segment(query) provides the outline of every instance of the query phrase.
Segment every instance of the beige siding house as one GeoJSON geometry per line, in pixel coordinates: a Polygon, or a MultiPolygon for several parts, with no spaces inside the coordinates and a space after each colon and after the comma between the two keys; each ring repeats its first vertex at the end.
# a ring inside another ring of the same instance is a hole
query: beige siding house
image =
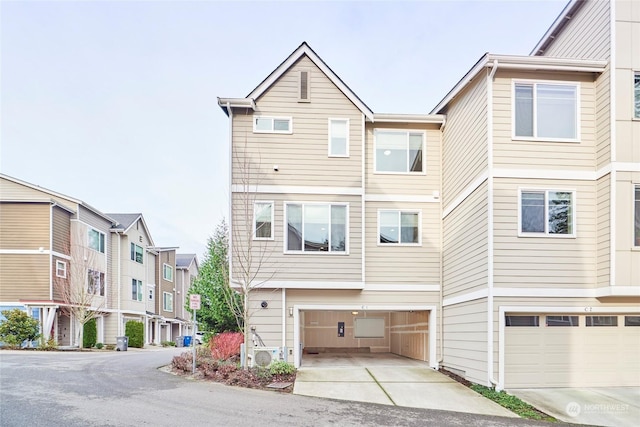
{"type": "Polygon", "coordinates": [[[249,286],[253,345],[304,367],[305,354],[326,351],[390,352],[428,362],[432,368],[444,367],[471,381],[498,388],[617,386],[640,386],[640,58],[640,5],[632,1],[571,1],[528,57],[485,54],[428,115],[374,114],[304,42],[246,97],[217,100],[230,119],[231,171],[231,281],[238,287],[249,286]]]}

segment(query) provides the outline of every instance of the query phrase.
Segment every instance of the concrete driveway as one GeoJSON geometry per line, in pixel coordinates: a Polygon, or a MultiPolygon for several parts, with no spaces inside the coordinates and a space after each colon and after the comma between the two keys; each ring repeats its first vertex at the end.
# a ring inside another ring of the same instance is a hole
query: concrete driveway
{"type": "Polygon", "coordinates": [[[508,393],[513,395],[560,420],[567,422],[601,426],[634,427],[638,426],[640,422],[640,388],[634,387],[609,387],[605,388],[589,388],[585,389],[567,388],[519,389],[507,390],[508,393]]]}
{"type": "Polygon", "coordinates": [[[386,353],[329,353],[331,354],[304,355],[303,365],[298,371],[294,387],[294,394],[343,400],[366,402],[407,407],[443,410],[517,418],[517,415],[442,374],[428,367],[426,363],[386,353]]]}

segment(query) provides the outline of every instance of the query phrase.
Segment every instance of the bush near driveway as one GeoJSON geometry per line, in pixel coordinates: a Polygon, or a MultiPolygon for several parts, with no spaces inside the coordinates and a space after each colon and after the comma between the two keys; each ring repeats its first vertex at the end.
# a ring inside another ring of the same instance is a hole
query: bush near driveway
{"type": "Polygon", "coordinates": [[[1,312],[5,319],[0,322],[0,341],[9,346],[15,348],[19,348],[25,340],[32,341],[40,337],[38,320],[31,317],[24,311],[19,309],[12,309],[10,310],[5,310],[1,312]]]}
{"type": "Polygon", "coordinates": [[[211,357],[216,360],[227,360],[235,356],[240,356],[240,347],[244,340],[243,334],[238,332],[224,332],[211,337],[209,340],[209,344],[211,351],[211,357]]]}
{"type": "Polygon", "coordinates": [[[136,348],[143,348],[144,344],[144,325],[142,322],[134,321],[127,321],[125,327],[125,335],[129,337],[128,340],[128,346],[136,348]]]}

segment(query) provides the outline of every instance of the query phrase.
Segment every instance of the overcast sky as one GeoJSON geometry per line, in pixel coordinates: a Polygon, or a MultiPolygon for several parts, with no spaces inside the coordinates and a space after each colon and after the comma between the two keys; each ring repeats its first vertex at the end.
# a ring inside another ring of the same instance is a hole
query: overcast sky
{"type": "Polygon", "coordinates": [[[228,119],[218,106],[216,97],[244,97],[305,40],[375,113],[428,113],[485,52],[527,55],[557,17],[568,0],[506,1],[323,2],[115,1],[0,1],[0,6],[0,172],[79,199],[104,212],[143,213],[156,246],[180,246],[179,253],[196,253],[201,260],[208,240],[220,220],[228,216],[228,119]]]}

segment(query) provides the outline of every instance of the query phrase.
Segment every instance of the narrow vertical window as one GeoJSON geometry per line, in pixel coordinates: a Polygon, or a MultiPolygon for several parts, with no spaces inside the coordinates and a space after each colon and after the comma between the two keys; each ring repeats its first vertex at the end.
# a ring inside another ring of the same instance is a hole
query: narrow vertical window
{"type": "Polygon", "coordinates": [[[66,262],[58,260],[56,260],[56,276],[62,278],[66,278],[67,276],[67,266],[66,262]]]}
{"type": "Polygon", "coordinates": [[[269,240],[273,239],[273,202],[255,202],[254,207],[254,240],[269,240]]]}
{"type": "Polygon", "coordinates": [[[634,242],[635,246],[640,246],[640,185],[636,185],[634,190],[634,242]]]}
{"type": "Polygon", "coordinates": [[[329,119],[329,156],[338,157],[349,157],[349,140],[348,136],[349,132],[349,119],[329,119]]]}
{"type": "Polygon", "coordinates": [[[299,102],[310,102],[310,83],[309,79],[310,75],[309,71],[299,71],[299,102]]]}
{"type": "Polygon", "coordinates": [[[635,72],[634,77],[634,117],[636,118],[640,118],[640,72],[635,72]]]}
{"type": "Polygon", "coordinates": [[[173,267],[167,264],[163,264],[163,278],[168,281],[173,282],[173,267]]]}

